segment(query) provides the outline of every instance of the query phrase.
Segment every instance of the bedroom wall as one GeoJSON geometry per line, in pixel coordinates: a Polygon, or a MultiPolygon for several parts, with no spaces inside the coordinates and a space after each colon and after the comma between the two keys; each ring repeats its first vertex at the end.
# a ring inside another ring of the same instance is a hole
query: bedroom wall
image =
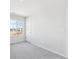
{"type": "Polygon", "coordinates": [[[58,17],[54,16],[55,17],[49,16],[43,16],[39,15],[41,16],[36,15],[34,16],[29,17],[29,19],[27,19],[27,27],[26,25],[27,29],[26,34],[27,32],[26,36],[27,34],[27,39],[25,39],[36,45],[49,50],[49,51],[56,52],[57,52],[62,55],[67,56],[67,36],[65,35],[67,35],[66,31],[67,33],[66,26],[66,18],[64,18],[61,16],[56,16],[58,17]]]}

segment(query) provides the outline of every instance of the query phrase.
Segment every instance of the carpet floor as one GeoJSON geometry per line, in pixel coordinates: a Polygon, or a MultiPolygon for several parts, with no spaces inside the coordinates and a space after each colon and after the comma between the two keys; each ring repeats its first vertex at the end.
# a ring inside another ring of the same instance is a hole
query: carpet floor
{"type": "Polygon", "coordinates": [[[67,59],[63,57],[56,54],[43,49],[35,46],[29,43],[27,43],[23,42],[25,43],[20,43],[11,45],[10,50],[10,59],[67,59]]]}

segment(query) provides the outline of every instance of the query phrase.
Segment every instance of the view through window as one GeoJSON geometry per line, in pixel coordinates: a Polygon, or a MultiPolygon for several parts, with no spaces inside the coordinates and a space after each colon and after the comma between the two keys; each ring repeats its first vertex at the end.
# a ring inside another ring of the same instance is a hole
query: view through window
{"type": "Polygon", "coordinates": [[[22,16],[17,15],[13,14],[11,14],[10,18],[11,16],[10,23],[10,39],[11,43],[20,42],[20,41],[24,41],[26,37],[26,29],[25,31],[26,25],[25,27],[26,23],[25,18],[22,16]]]}
{"type": "Polygon", "coordinates": [[[17,36],[22,35],[23,31],[23,22],[19,21],[20,20],[15,20],[11,19],[10,24],[10,32],[11,36],[17,36]]]}

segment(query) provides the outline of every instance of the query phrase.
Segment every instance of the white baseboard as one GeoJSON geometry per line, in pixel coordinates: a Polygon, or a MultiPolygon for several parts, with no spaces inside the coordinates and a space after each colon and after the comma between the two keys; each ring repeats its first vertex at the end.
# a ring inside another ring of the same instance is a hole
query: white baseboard
{"type": "Polygon", "coordinates": [[[51,50],[47,48],[40,46],[39,46],[35,44],[31,43],[32,44],[36,46],[44,49],[50,52],[54,53],[67,59],[68,59],[68,57],[60,53],[53,50],[51,50]]]}

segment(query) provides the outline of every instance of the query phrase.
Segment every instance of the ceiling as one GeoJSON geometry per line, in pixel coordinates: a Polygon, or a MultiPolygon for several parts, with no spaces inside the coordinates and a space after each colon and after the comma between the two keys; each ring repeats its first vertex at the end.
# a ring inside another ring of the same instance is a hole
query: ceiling
{"type": "Polygon", "coordinates": [[[11,12],[13,12],[19,14],[26,15],[26,16],[38,14],[37,15],[41,14],[44,15],[51,15],[49,16],[54,15],[63,15],[63,13],[66,9],[64,8],[67,8],[67,0],[11,0],[10,3],[10,8],[11,12]]]}

